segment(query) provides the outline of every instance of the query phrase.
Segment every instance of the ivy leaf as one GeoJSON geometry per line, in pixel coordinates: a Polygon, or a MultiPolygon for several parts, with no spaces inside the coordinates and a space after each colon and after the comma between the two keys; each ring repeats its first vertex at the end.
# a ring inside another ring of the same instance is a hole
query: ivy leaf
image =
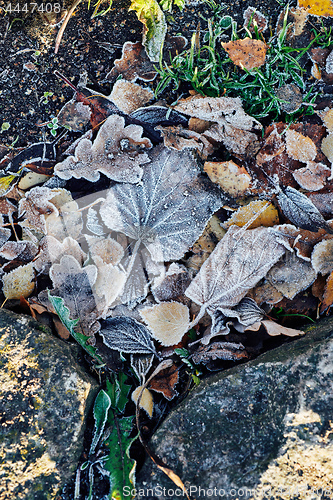
{"type": "Polygon", "coordinates": [[[103,338],[104,342],[110,349],[117,350],[124,353],[137,354],[156,354],[156,352],[150,333],[142,324],[130,317],[117,316],[112,318],[108,318],[101,322],[101,329],[100,333],[103,338]]]}
{"type": "Polygon", "coordinates": [[[136,12],[138,19],[144,24],[143,41],[143,45],[145,46],[147,54],[150,60],[156,63],[159,59],[167,30],[167,27],[164,14],[161,8],[156,0],[132,0],[129,10],[133,10],[136,12]]]}
{"type": "Polygon", "coordinates": [[[280,191],[277,196],[280,207],[284,215],[295,225],[301,228],[316,232],[321,228],[325,229],[328,233],[333,234],[333,229],[329,226],[320,212],[308,197],[302,193],[291,187],[289,186],[280,191]]]}

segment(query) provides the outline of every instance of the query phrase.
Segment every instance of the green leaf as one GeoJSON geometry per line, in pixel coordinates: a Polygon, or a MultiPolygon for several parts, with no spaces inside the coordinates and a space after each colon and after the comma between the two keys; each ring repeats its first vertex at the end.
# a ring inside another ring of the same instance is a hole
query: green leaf
{"type": "Polygon", "coordinates": [[[89,338],[81,333],[75,331],[74,329],[77,323],[78,323],[78,319],[73,320],[69,318],[70,310],[65,306],[63,298],[51,295],[48,290],[48,297],[52,305],[64,326],[68,329],[70,333],[73,337],[81,346],[88,353],[101,364],[104,364],[103,360],[97,353],[96,348],[88,344],[88,340],[89,338]]]}
{"type": "Polygon", "coordinates": [[[108,394],[102,389],[98,394],[95,400],[93,411],[95,422],[94,433],[90,449],[91,456],[95,451],[97,445],[102,435],[108,415],[108,411],[111,405],[111,400],[108,394]]]}
{"type": "Polygon", "coordinates": [[[111,402],[111,407],[115,410],[121,413],[123,412],[127,402],[128,402],[128,396],[131,386],[126,384],[127,376],[123,373],[119,373],[118,380],[115,376],[113,382],[107,379],[106,382],[106,389],[107,393],[110,398],[111,402]]]}
{"type": "Polygon", "coordinates": [[[135,485],[135,473],[136,463],[134,459],[130,458],[129,454],[129,450],[132,443],[137,437],[131,438],[130,435],[132,428],[133,416],[120,418],[119,420],[114,411],[110,409],[107,421],[110,426],[110,434],[104,444],[109,449],[109,453],[104,463],[104,468],[110,472],[110,487],[109,500],[127,500],[135,497],[126,495],[126,491],[132,491],[135,485]]]}
{"type": "Polygon", "coordinates": [[[150,60],[154,62],[158,62],[163,45],[167,29],[165,17],[161,8],[156,0],[132,0],[129,10],[134,10],[136,13],[139,20],[144,24],[143,43],[146,49],[147,54],[150,60]]]}
{"type": "Polygon", "coordinates": [[[172,10],[173,4],[179,8],[181,10],[184,8],[185,4],[185,0],[159,0],[160,6],[161,6],[163,10],[171,12],[172,10]]]}

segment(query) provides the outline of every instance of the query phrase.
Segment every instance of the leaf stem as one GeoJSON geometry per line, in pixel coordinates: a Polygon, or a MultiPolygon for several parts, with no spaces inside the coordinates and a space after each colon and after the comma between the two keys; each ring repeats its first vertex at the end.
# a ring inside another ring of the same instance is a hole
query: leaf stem
{"type": "Polygon", "coordinates": [[[204,305],[202,305],[198,314],[194,320],[189,324],[188,328],[189,330],[195,326],[197,325],[200,320],[204,315],[206,311],[206,306],[204,305]]]}

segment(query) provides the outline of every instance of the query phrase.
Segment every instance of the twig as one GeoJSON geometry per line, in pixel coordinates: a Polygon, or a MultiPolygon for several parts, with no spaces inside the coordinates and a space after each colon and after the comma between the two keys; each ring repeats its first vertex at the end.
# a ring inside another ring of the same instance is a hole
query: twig
{"type": "Polygon", "coordinates": [[[81,1],[82,0],[75,0],[68,12],[57,35],[55,46],[55,54],[57,54],[62,38],[63,35],[69,20],[71,17],[74,11],[78,5],[81,1]]]}

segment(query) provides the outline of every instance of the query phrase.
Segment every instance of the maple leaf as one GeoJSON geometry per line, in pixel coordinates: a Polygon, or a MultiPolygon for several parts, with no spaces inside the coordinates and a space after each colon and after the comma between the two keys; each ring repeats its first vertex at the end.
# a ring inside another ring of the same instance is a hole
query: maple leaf
{"type": "Polygon", "coordinates": [[[250,230],[246,230],[232,226],[203,265],[185,293],[190,299],[201,306],[201,311],[195,322],[207,311],[211,314],[217,309],[229,308],[237,305],[246,294],[252,288],[266,275],[269,270],[281,257],[285,251],[282,245],[278,243],[275,235],[267,228],[261,227],[250,230]]]}
{"type": "Polygon", "coordinates": [[[100,172],[112,179],[119,182],[128,182],[135,183],[141,180],[142,174],[142,168],[139,166],[146,163],[150,160],[147,155],[143,150],[145,148],[149,149],[152,145],[149,139],[142,137],[143,128],[132,124],[125,127],[125,121],[123,117],[114,114],[108,117],[101,127],[93,144],[89,139],[82,139],[77,146],[75,152],[75,156],[70,156],[63,161],[55,166],[54,171],[60,178],[68,180],[73,177],[77,179],[83,178],[92,182],[96,182],[100,177],[100,172]]]}

